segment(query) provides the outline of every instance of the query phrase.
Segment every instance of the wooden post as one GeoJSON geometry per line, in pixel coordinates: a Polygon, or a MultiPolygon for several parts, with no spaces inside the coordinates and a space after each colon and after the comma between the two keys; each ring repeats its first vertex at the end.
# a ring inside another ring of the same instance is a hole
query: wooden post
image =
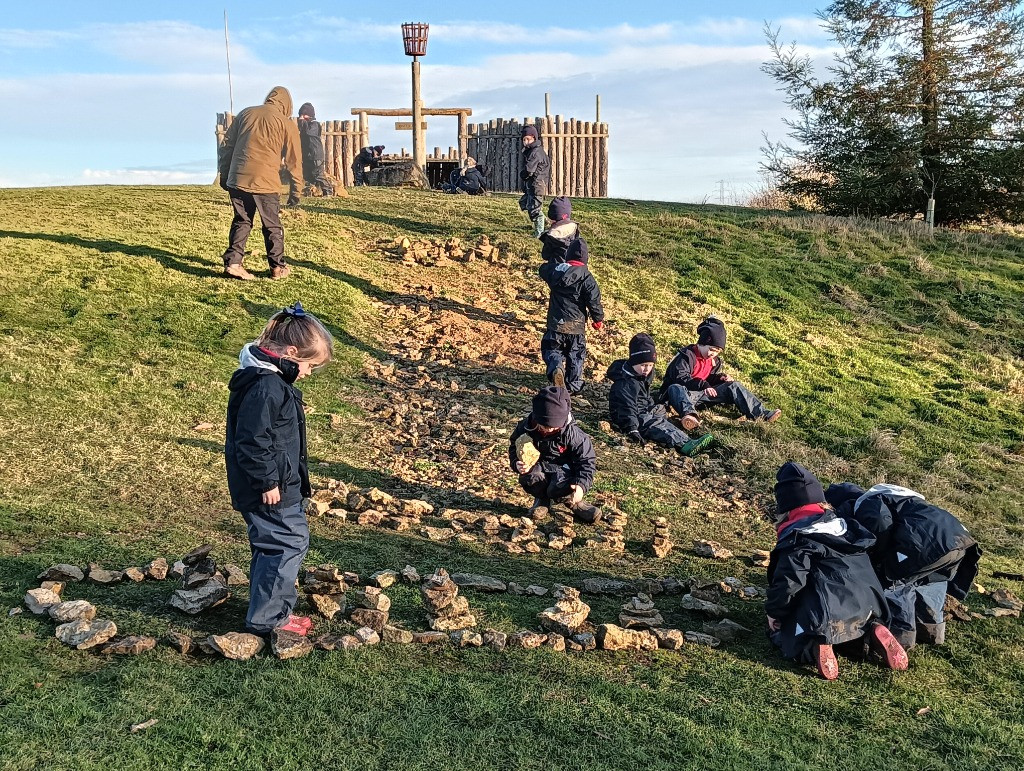
{"type": "Polygon", "coordinates": [[[351,166],[354,156],[352,148],[356,138],[353,134],[351,121],[341,121],[339,124],[341,131],[339,138],[339,151],[336,158],[336,176],[343,186],[348,187],[352,185],[354,181],[351,166]]]}
{"type": "Polygon", "coordinates": [[[568,120],[567,139],[567,168],[568,178],[566,195],[573,197],[578,195],[577,188],[578,177],[576,173],[575,162],[576,143],[575,138],[576,121],[573,117],[568,120]]]}
{"type": "Polygon", "coordinates": [[[595,123],[599,125],[601,121],[601,98],[599,94],[596,97],[595,123]]]}
{"type": "Polygon", "coordinates": [[[601,124],[600,151],[599,153],[601,166],[600,177],[600,194],[603,198],[608,196],[608,130],[607,124],[601,124]]]}
{"type": "Polygon", "coordinates": [[[582,150],[583,174],[583,193],[585,197],[592,197],[593,193],[591,180],[592,162],[590,142],[591,140],[591,122],[583,122],[582,150]]]}
{"type": "Polygon", "coordinates": [[[553,128],[555,135],[555,153],[551,160],[554,177],[554,184],[555,195],[564,195],[565,186],[564,181],[564,168],[563,164],[564,148],[564,139],[562,131],[562,120],[560,115],[555,115],[553,121],[553,128]]]}
{"type": "Polygon", "coordinates": [[[424,133],[422,127],[422,104],[420,94],[420,66],[418,58],[414,56],[412,66],[412,96],[413,148],[414,162],[425,174],[425,157],[426,151],[424,133]]]}
{"type": "Polygon", "coordinates": [[[550,109],[550,93],[545,92],[544,98],[545,96],[545,113],[544,111],[545,118],[551,114],[550,109]]]}
{"type": "Polygon", "coordinates": [[[468,144],[467,117],[466,113],[460,112],[457,119],[458,153],[460,165],[464,163],[468,153],[468,144]]]}

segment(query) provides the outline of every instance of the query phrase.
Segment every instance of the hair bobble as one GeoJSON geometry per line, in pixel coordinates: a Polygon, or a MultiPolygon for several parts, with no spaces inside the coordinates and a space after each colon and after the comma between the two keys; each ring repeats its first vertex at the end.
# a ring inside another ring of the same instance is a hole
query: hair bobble
{"type": "Polygon", "coordinates": [[[283,308],[283,313],[288,316],[299,318],[304,317],[307,315],[301,305],[301,302],[297,301],[291,306],[283,308]]]}

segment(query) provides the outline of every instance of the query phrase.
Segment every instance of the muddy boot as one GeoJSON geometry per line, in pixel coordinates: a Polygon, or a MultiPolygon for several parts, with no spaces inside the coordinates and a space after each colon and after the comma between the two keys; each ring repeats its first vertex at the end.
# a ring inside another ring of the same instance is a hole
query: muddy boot
{"type": "Polygon", "coordinates": [[[275,280],[284,279],[293,272],[288,265],[283,266],[273,267],[271,270],[271,278],[275,280]]]}
{"type": "Polygon", "coordinates": [[[533,503],[528,512],[528,516],[536,521],[542,520],[548,517],[550,512],[550,501],[546,499],[535,497],[533,503]]]}
{"type": "Polygon", "coordinates": [[[576,504],[567,504],[569,510],[575,520],[587,524],[596,524],[601,520],[602,512],[599,506],[586,503],[584,500],[576,504]]]}
{"type": "Polygon", "coordinates": [[[242,280],[254,280],[255,276],[245,269],[242,264],[233,264],[225,266],[223,275],[228,278],[232,278],[242,280]]]}
{"type": "Polygon", "coordinates": [[[565,388],[565,377],[564,368],[560,365],[554,372],[552,376],[552,381],[554,385],[561,388],[565,388]]]}

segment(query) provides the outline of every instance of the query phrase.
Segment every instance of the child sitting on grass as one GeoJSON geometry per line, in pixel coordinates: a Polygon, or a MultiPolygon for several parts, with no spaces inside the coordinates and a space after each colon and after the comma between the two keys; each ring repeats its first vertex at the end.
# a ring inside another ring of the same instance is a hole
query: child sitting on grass
{"type": "Polygon", "coordinates": [[[668,365],[660,390],[659,401],[669,404],[682,419],[683,428],[689,432],[700,426],[696,411],[705,405],[733,404],[745,419],[775,422],[781,415],[781,409],[768,410],[758,398],[730,376],[721,372],[721,361],[719,357],[726,347],[726,329],[721,320],[712,315],[697,327],[698,342],[682,349],[668,365]]]}
{"type": "Polygon", "coordinates": [[[244,346],[239,356],[239,366],[230,379],[225,448],[227,479],[233,508],[241,513],[246,523],[252,554],[250,573],[250,602],[245,626],[248,632],[265,636],[278,629],[305,635],[312,626],[310,619],[290,614],[297,601],[296,580],[309,544],[309,531],[302,500],[311,494],[307,463],[307,446],[302,394],[293,384],[332,360],[333,337],[320,321],[296,304],[273,315],[256,341],[244,346]]]}
{"type": "Polygon", "coordinates": [[[878,539],[869,553],[893,617],[891,628],[904,647],[909,648],[918,643],[943,644],[945,633],[944,607],[947,595],[959,600],[965,599],[977,574],[981,549],[959,519],[949,512],[926,501],[922,495],[910,489],[890,484],[879,484],[866,491],[851,482],[830,485],[824,496],[842,517],[858,521],[878,539]]]}
{"type": "Polygon", "coordinates": [[[528,516],[539,520],[548,515],[552,502],[564,500],[574,519],[591,525],[600,519],[601,509],[582,500],[593,482],[596,466],[596,455],[591,439],[573,420],[570,409],[570,395],[566,389],[555,386],[545,386],[533,398],[532,411],[517,424],[510,438],[509,458],[511,467],[519,476],[519,482],[523,489],[535,497],[528,516]]]}
{"type": "Polygon", "coordinates": [[[656,356],[655,344],[652,338],[644,333],[639,333],[629,341],[629,358],[617,360],[610,365],[607,376],[613,383],[609,396],[609,419],[613,426],[625,435],[628,440],[642,446],[648,441],[673,449],[686,456],[692,456],[704,449],[714,440],[710,432],[696,439],[692,439],[667,419],[664,407],[655,403],[650,393],[650,388],[656,356]]]}
{"type": "Polygon", "coordinates": [[[802,465],[789,461],[779,469],[775,486],[777,541],[767,569],[768,587],[765,608],[770,639],[786,658],[815,665],[823,678],[830,680],[838,678],[838,664],[833,646],[842,646],[841,652],[859,658],[872,651],[890,668],[903,671],[909,666],[906,652],[888,629],[889,615],[883,592],[867,552],[876,543],[873,535],[855,520],[841,518],[823,506],[825,499],[819,480],[802,465]]]}

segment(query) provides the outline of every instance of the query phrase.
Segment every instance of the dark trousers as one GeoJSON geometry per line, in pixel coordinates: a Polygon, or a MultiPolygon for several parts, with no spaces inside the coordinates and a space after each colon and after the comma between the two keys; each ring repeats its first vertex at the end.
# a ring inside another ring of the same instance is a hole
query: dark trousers
{"type": "Polygon", "coordinates": [[[357,164],[352,167],[354,178],[354,186],[363,186],[368,185],[367,172],[367,167],[357,164]]]}
{"type": "Polygon", "coordinates": [[[639,433],[648,441],[670,448],[680,448],[691,439],[683,430],[672,423],[663,414],[659,414],[659,410],[663,410],[663,407],[657,406],[654,412],[644,414],[640,416],[639,433]]]}
{"type": "Polygon", "coordinates": [[[243,264],[246,243],[253,226],[255,213],[259,212],[268,261],[271,268],[284,266],[284,231],[279,218],[280,199],[278,194],[256,194],[232,188],[228,191],[234,212],[229,235],[229,246],[223,256],[225,266],[243,264]]]}
{"type": "Polygon", "coordinates": [[[520,209],[528,213],[531,220],[536,220],[543,212],[543,201],[544,193],[532,185],[527,185],[524,189],[524,193],[519,200],[519,205],[520,209]]]}
{"type": "Polygon", "coordinates": [[[246,619],[246,629],[252,633],[265,634],[286,623],[297,602],[296,580],[309,545],[309,530],[302,503],[270,511],[244,512],[252,554],[250,573],[250,603],[246,619]]]}
{"type": "Polygon", "coordinates": [[[553,381],[554,372],[561,368],[564,374],[566,388],[575,394],[583,389],[583,372],[586,355],[586,337],[582,334],[565,334],[549,331],[544,334],[541,341],[541,352],[549,381],[553,381]]]}
{"type": "Polygon", "coordinates": [[[677,384],[670,386],[665,393],[665,399],[680,416],[695,414],[698,408],[707,405],[719,405],[723,404],[735,406],[744,417],[751,420],[762,418],[770,412],[756,396],[735,380],[714,386],[718,396],[711,397],[703,391],[688,391],[684,386],[677,384]]]}
{"type": "Polygon", "coordinates": [[[323,196],[332,196],[334,192],[333,185],[330,180],[326,175],[324,165],[319,165],[303,171],[306,185],[305,195],[314,186],[318,187],[323,196]]]}
{"type": "Polygon", "coordinates": [[[519,482],[523,489],[537,498],[543,499],[548,501],[563,498],[571,494],[571,485],[568,481],[565,469],[555,465],[538,462],[527,473],[519,475],[519,482]]]}

